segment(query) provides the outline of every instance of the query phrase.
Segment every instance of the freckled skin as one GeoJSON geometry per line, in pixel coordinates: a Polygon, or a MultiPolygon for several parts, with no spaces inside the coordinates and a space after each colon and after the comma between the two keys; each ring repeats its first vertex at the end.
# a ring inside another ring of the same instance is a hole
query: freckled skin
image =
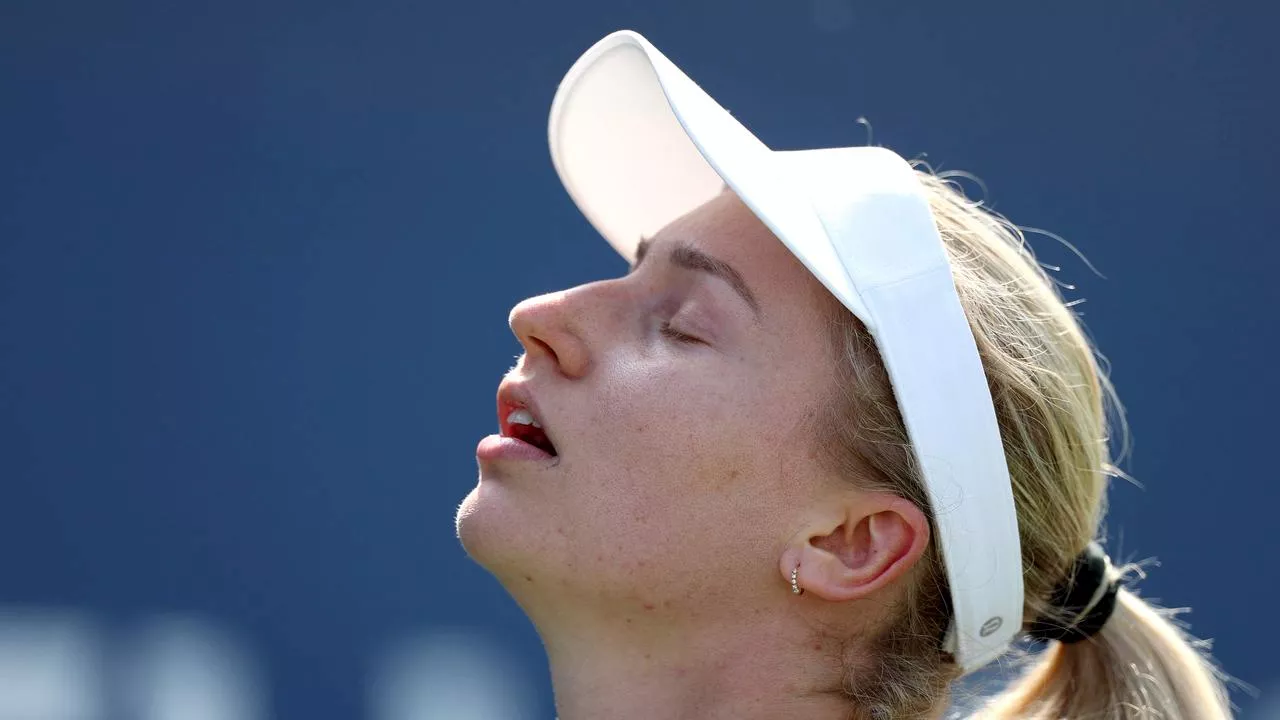
{"type": "Polygon", "coordinates": [[[643,264],[633,273],[524,301],[513,310],[513,327],[527,350],[513,373],[527,380],[560,454],[560,464],[546,470],[516,463],[481,467],[481,482],[459,509],[458,532],[469,553],[504,582],[526,609],[541,602],[639,606],[689,598],[730,603],[777,583],[776,556],[791,529],[786,525],[788,500],[823,480],[802,425],[833,378],[828,347],[820,308],[821,286],[733,194],[725,193],[656,234],[643,264]],[[669,264],[666,253],[678,240],[734,265],[760,301],[760,320],[723,280],[669,264]],[[662,319],[707,339],[708,345],[683,345],[657,332],[662,319]],[[564,583],[512,583],[529,568],[564,583]],[[577,598],[537,596],[569,588],[577,598]]]}
{"type": "MultiPolygon", "coordinates": [[[[481,463],[480,481],[458,509],[457,530],[467,553],[497,577],[534,622],[553,659],[578,643],[616,646],[619,664],[655,654],[655,672],[677,672],[669,647],[683,643],[724,656],[696,663],[687,682],[717,692],[729,685],[703,683],[705,672],[727,668],[776,677],[779,672],[756,644],[766,623],[795,622],[789,586],[779,574],[780,555],[804,525],[802,501],[846,484],[818,464],[811,423],[836,378],[827,332],[825,289],[732,193],[725,193],[655,234],[645,260],[634,273],[526,300],[512,311],[512,326],[526,351],[512,375],[528,384],[560,460],[550,468],[527,463],[481,463]],[[722,280],[668,263],[669,249],[680,241],[736,267],[759,301],[760,317],[722,280]],[[658,332],[663,321],[706,342],[686,345],[658,332]]],[[[811,628],[799,622],[796,640],[809,653],[811,628]]],[[[779,667],[795,668],[795,654],[779,659],[779,667]]],[[[778,689],[747,681],[765,697],[778,689]]],[[[641,688],[640,675],[621,673],[641,688]]],[[[600,669],[569,662],[577,671],[600,669]]]]}

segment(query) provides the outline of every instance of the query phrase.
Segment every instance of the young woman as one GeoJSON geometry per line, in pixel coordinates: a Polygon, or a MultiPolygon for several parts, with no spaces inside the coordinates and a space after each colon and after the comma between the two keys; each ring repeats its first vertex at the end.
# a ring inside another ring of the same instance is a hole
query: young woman
{"type": "Polygon", "coordinates": [[[531,618],[547,647],[561,720],[616,718],[933,718],[946,710],[951,682],[1003,656],[1014,641],[1028,636],[1048,643],[1013,686],[981,712],[992,718],[1225,718],[1230,714],[1217,673],[1177,627],[1120,584],[1121,573],[1096,544],[1109,475],[1106,383],[1077,321],[1032,258],[1015,227],[881,147],[771,152],[641,36],[626,31],[602,39],[569,71],[553,104],[549,137],[555,165],[571,196],[603,236],[633,265],[626,275],[523,301],[509,319],[526,353],[497,390],[499,432],[477,447],[480,481],[458,510],[458,535],[469,554],[499,579],[531,618]]]}

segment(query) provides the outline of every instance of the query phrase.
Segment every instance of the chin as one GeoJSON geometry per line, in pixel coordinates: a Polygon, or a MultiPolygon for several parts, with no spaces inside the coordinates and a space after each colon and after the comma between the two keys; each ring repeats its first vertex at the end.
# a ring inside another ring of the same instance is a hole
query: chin
{"type": "Polygon", "coordinates": [[[485,506],[489,499],[482,496],[481,485],[471,490],[458,507],[455,519],[455,528],[457,536],[463,548],[472,559],[483,566],[485,562],[484,558],[493,551],[489,547],[494,544],[495,528],[490,526],[498,523],[488,521],[486,515],[493,515],[492,509],[485,506]]]}
{"type": "Polygon", "coordinates": [[[527,573],[530,569],[545,561],[542,543],[537,540],[538,527],[533,524],[541,518],[537,514],[521,513],[512,498],[504,497],[498,488],[489,487],[483,481],[465,497],[459,507],[455,519],[456,534],[463,548],[471,559],[494,575],[505,585],[527,573]]]}

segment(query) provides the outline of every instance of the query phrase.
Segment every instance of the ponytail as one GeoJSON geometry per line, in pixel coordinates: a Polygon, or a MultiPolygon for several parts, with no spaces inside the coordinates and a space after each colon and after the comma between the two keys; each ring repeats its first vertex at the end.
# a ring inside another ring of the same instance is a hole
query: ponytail
{"type": "Polygon", "coordinates": [[[1232,716],[1221,673],[1202,651],[1208,644],[1193,639],[1171,621],[1176,612],[1157,609],[1126,589],[1120,590],[1112,617],[1093,637],[1072,644],[1052,642],[1015,683],[976,715],[983,720],[1227,720],[1232,716]]]}

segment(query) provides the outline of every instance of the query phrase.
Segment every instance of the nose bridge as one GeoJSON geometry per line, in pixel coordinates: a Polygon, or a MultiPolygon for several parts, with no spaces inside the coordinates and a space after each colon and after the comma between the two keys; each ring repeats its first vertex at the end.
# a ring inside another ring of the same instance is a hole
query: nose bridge
{"type": "Polygon", "coordinates": [[[558,291],[526,298],[519,302],[510,310],[508,319],[510,328],[519,337],[526,331],[532,331],[535,325],[543,324],[550,321],[549,316],[556,312],[556,305],[562,302],[564,291],[558,291]]]}
{"type": "Polygon", "coordinates": [[[616,313],[619,299],[611,296],[618,294],[610,289],[616,280],[601,280],[524,299],[511,309],[508,325],[519,335],[523,327],[535,332],[553,330],[558,325],[562,325],[575,334],[581,335],[586,326],[600,324],[608,316],[616,313]]]}

